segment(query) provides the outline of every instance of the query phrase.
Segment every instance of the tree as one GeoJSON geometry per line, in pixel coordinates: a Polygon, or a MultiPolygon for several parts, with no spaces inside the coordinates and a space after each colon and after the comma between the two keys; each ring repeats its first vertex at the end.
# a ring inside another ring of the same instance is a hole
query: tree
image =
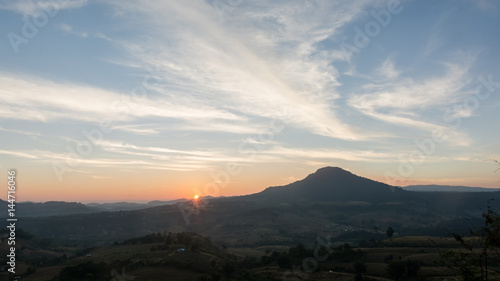
{"type": "MultiPolygon", "coordinates": [[[[496,165],[500,166],[500,161],[495,159],[488,159],[491,161],[495,162],[496,165]]],[[[496,172],[500,171],[500,168],[496,168],[498,169],[494,171],[496,172]]]]}
{"type": "Polygon", "coordinates": [[[499,273],[490,267],[491,263],[494,261],[498,262],[500,255],[500,217],[498,213],[492,209],[490,204],[492,200],[487,203],[487,210],[482,213],[484,221],[484,225],[477,230],[469,229],[470,238],[467,239],[458,234],[452,234],[455,239],[466,251],[457,251],[449,250],[440,252],[442,262],[449,268],[454,270],[462,277],[464,281],[487,281],[492,273],[499,273]]]}
{"type": "Polygon", "coordinates": [[[201,248],[202,244],[203,243],[199,240],[201,239],[193,239],[191,243],[190,250],[194,252],[196,252],[201,248]]]}
{"type": "Polygon", "coordinates": [[[394,233],[394,231],[392,227],[388,227],[386,231],[386,233],[387,237],[392,238],[394,233]]]}

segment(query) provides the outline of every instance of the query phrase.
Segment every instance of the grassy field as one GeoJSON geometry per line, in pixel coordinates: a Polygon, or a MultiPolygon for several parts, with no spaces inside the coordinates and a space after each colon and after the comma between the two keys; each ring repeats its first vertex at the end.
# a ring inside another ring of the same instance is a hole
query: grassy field
{"type": "MultiPolygon", "coordinates": [[[[23,276],[22,280],[43,281],[54,280],[64,268],[80,266],[87,263],[98,264],[105,264],[105,274],[110,275],[111,269],[120,274],[126,269],[126,276],[132,276],[137,280],[203,280],[282,280],[283,274],[290,270],[280,266],[279,260],[290,256],[292,264],[300,265],[307,256],[312,257],[313,251],[305,249],[306,253],[301,256],[291,254],[298,248],[280,245],[234,248],[227,248],[215,245],[206,238],[194,234],[173,234],[176,239],[169,244],[164,241],[166,237],[159,234],[116,245],[104,246],[86,250],[74,248],[37,248],[32,245],[23,249],[23,254],[50,257],[59,257],[64,254],[66,258],[54,264],[42,264],[36,267],[36,272],[28,276],[23,276]],[[182,243],[181,237],[190,236],[182,243]],[[149,241],[153,237],[162,241],[149,241]],[[184,247],[184,251],[177,250],[184,247]]],[[[451,279],[457,274],[441,264],[439,250],[461,250],[460,246],[454,239],[423,236],[408,236],[382,240],[369,247],[360,247],[334,244],[328,260],[319,262],[319,271],[312,273],[300,272],[310,280],[354,280],[354,263],[363,263],[366,269],[363,274],[366,280],[389,280],[388,268],[393,264],[412,262],[418,264],[418,279],[435,281],[451,279]]],[[[18,262],[15,273],[24,273],[28,268],[27,262],[18,262]]],[[[8,274],[4,272],[0,274],[0,280],[8,280],[8,274]]],[[[21,244],[30,245],[28,241],[19,240],[21,244]]],[[[90,279],[74,279],[78,280],[92,280],[90,279]]]]}

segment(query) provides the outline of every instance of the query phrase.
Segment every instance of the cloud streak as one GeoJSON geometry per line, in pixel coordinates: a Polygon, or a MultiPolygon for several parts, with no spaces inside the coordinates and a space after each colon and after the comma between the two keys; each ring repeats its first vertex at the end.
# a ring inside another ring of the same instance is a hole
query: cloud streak
{"type": "MultiPolygon", "coordinates": [[[[401,126],[433,132],[438,131],[444,132],[448,139],[453,143],[461,145],[466,145],[470,144],[470,138],[465,135],[446,126],[443,121],[438,124],[428,121],[422,116],[427,110],[437,110],[443,113],[445,108],[459,101],[465,96],[464,87],[469,84],[471,80],[467,72],[472,65],[473,59],[467,58],[454,63],[444,63],[445,74],[439,77],[426,79],[419,81],[409,78],[402,79],[398,81],[391,81],[390,84],[366,84],[362,90],[366,93],[359,93],[352,95],[349,101],[349,105],[366,115],[379,120],[401,126]]],[[[383,65],[387,64],[386,60],[383,65]]]]}
{"type": "Polygon", "coordinates": [[[88,0],[59,0],[43,1],[21,0],[16,1],[2,0],[0,3],[0,10],[9,10],[21,14],[25,16],[35,16],[47,10],[55,11],[74,9],[82,7],[88,4],[88,0]]]}
{"type": "Polygon", "coordinates": [[[157,65],[166,72],[162,77],[162,85],[167,85],[186,100],[200,101],[213,107],[221,107],[244,116],[287,119],[291,125],[317,134],[335,138],[354,140],[364,139],[363,135],[343,121],[336,112],[335,100],[339,98],[336,88],[339,84],[337,70],[328,61],[328,51],[320,48],[317,44],[335,33],[337,29],[360,13],[360,5],[348,4],[340,7],[333,16],[330,12],[338,5],[324,1],[318,2],[320,6],[310,10],[300,1],[289,2],[285,5],[274,5],[262,1],[251,7],[245,5],[234,9],[225,22],[221,22],[212,6],[198,1],[171,2],[151,1],[140,2],[122,1],[114,3],[120,15],[134,18],[141,17],[149,20],[139,28],[143,45],[129,40],[122,40],[120,45],[138,61],[137,65],[157,65]],[[307,21],[308,17],[315,17],[316,21],[307,21]]]}
{"type": "Polygon", "coordinates": [[[0,106],[0,119],[15,119],[47,122],[57,120],[69,119],[90,122],[99,122],[105,120],[120,122],[121,121],[132,121],[148,117],[179,119],[190,121],[212,119],[241,120],[241,118],[227,111],[220,110],[204,105],[199,105],[174,103],[166,99],[133,98],[130,93],[119,93],[90,86],[70,83],[57,83],[39,78],[27,77],[17,77],[4,74],[0,79],[2,86],[0,90],[0,98],[2,102],[0,106]]]}

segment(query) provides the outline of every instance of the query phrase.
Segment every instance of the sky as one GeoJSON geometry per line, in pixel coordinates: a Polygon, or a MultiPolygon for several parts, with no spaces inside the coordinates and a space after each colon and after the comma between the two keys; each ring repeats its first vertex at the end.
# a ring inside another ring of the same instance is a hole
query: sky
{"type": "MultiPolygon", "coordinates": [[[[321,167],[338,166],[361,176],[394,185],[437,184],[500,187],[500,173],[494,159],[500,159],[500,64],[500,2],[491,0],[399,1],[230,0],[136,1],[63,0],[17,1],[0,0],[0,170],[7,176],[7,171],[16,170],[17,201],[63,201],[96,202],[165,200],[198,196],[231,196],[258,192],[269,186],[284,185],[303,178],[321,167]]],[[[0,198],[8,197],[6,180],[0,198]]]]}

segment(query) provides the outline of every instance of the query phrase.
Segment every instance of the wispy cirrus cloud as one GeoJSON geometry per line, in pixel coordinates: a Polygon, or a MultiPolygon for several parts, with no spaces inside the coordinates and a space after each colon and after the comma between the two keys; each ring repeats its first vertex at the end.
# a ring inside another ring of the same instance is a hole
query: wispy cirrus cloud
{"type": "Polygon", "coordinates": [[[426,56],[431,54],[435,52],[445,44],[447,40],[446,35],[442,30],[445,24],[450,18],[453,13],[449,11],[439,16],[435,22],[429,30],[430,32],[427,42],[424,46],[423,55],[426,56]]]}
{"type": "MultiPolygon", "coordinates": [[[[409,78],[404,78],[397,81],[391,81],[390,84],[385,83],[377,84],[367,84],[363,86],[362,93],[358,93],[351,96],[349,100],[349,105],[366,115],[384,122],[390,123],[410,128],[423,130],[431,132],[436,131],[442,131],[452,143],[463,145],[468,145],[471,141],[469,137],[442,124],[444,121],[440,122],[432,121],[426,121],[423,115],[426,110],[442,110],[446,107],[458,102],[468,94],[463,88],[471,82],[468,72],[474,60],[473,57],[467,57],[452,63],[443,63],[445,73],[438,77],[416,80],[409,78]]],[[[463,117],[468,114],[464,113],[463,117]]]]}
{"type": "Polygon", "coordinates": [[[22,158],[33,159],[38,159],[38,157],[30,153],[19,151],[12,151],[0,150],[0,154],[1,154],[18,157],[22,158]]]}
{"type": "Polygon", "coordinates": [[[156,135],[160,133],[160,130],[159,130],[152,125],[150,124],[140,124],[134,125],[136,124],[132,125],[125,125],[113,126],[113,130],[118,130],[133,133],[139,135],[156,135]]]}
{"type": "MultiPolygon", "coordinates": [[[[158,179],[169,181],[160,194],[181,194],[182,182],[195,184],[197,178],[206,177],[206,170],[225,167],[228,162],[238,163],[260,177],[243,176],[245,181],[234,178],[233,184],[256,192],[264,180],[297,176],[293,170],[314,170],[320,166],[339,165],[364,175],[399,170],[400,164],[418,154],[419,142],[440,131],[449,137],[447,142],[436,144],[431,154],[420,157],[423,162],[410,178],[453,177],[444,170],[465,171],[480,170],[474,160],[497,156],[499,139],[494,122],[499,118],[497,87],[499,76],[495,59],[498,55],[498,40],[493,36],[500,21],[494,14],[499,8],[495,1],[461,1],[459,6],[451,2],[374,0],[346,1],[337,0],[215,1],[112,0],[106,1],[62,0],[0,0],[1,34],[10,34],[11,45],[22,44],[23,52],[16,56],[4,56],[0,65],[0,157],[34,175],[44,172],[49,177],[55,165],[76,175],[60,185],[55,179],[46,181],[44,194],[54,194],[74,183],[87,190],[89,176],[116,177],[109,185],[117,186],[124,182],[132,186],[137,178],[146,192],[157,192],[158,179]],[[488,101],[481,100],[479,107],[463,105],[481,84],[488,101]],[[100,121],[111,121],[111,133],[97,132],[100,121]],[[145,98],[131,96],[135,85],[146,89],[145,98]],[[358,51],[345,56],[341,44],[355,45],[358,51]],[[359,48],[360,32],[366,33],[369,44],[359,48]],[[452,108],[447,117],[463,122],[457,126],[445,120],[443,113],[452,108]],[[394,4],[402,11],[383,19],[394,4]],[[217,3],[229,3],[229,9],[217,10],[217,3]],[[482,84],[475,78],[481,75],[488,81],[482,84]],[[273,132],[271,122],[282,129],[273,132]],[[46,23],[42,12],[52,18],[46,23]],[[463,18],[471,19],[464,26],[463,18]]],[[[30,194],[41,194],[38,180],[25,189],[30,194]]],[[[0,53],[12,53],[7,42],[0,45],[0,53]]],[[[67,198],[79,196],[76,188],[68,189],[67,198]]],[[[95,196],[107,191],[95,189],[95,196]]]]}
{"type": "Polygon", "coordinates": [[[27,131],[25,130],[9,129],[0,127],[0,131],[2,131],[12,133],[24,135],[33,136],[39,136],[42,135],[38,132],[27,131]]]}
{"type": "Polygon", "coordinates": [[[338,150],[326,148],[288,148],[280,146],[275,146],[271,149],[264,151],[265,154],[278,155],[284,159],[301,159],[305,161],[318,160],[339,160],[356,161],[379,162],[387,161],[394,158],[396,154],[390,153],[377,152],[369,150],[338,150]]]}
{"type": "Polygon", "coordinates": [[[81,84],[67,83],[58,83],[43,79],[25,76],[20,77],[4,74],[0,79],[2,86],[0,90],[0,98],[2,102],[0,106],[0,119],[14,119],[40,121],[44,122],[67,119],[94,122],[99,122],[103,120],[116,121],[132,121],[148,117],[180,119],[190,121],[202,119],[215,119],[242,120],[242,118],[227,111],[215,109],[206,105],[189,103],[189,104],[174,103],[166,99],[151,99],[145,98],[137,99],[131,98],[130,93],[121,93],[81,84]]]}
{"type": "Polygon", "coordinates": [[[14,150],[8,151],[0,150],[0,154],[8,155],[14,157],[28,159],[32,161],[48,163],[69,163],[74,167],[85,170],[99,168],[106,168],[119,169],[131,167],[146,169],[180,170],[185,171],[195,171],[201,169],[208,169],[215,164],[226,163],[252,164],[263,163],[269,164],[288,163],[294,161],[316,163],[327,161],[338,160],[373,162],[381,162],[394,159],[395,153],[382,153],[369,150],[335,150],[327,148],[287,148],[277,145],[264,149],[259,150],[255,157],[250,157],[245,154],[235,154],[223,149],[199,150],[183,150],[160,147],[154,147],[142,146],[124,142],[110,141],[104,141],[97,144],[105,153],[97,157],[76,157],[66,152],[57,152],[45,150],[14,150]]]}
{"type": "Polygon", "coordinates": [[[131,1],[115,1],[116,13],[123,17],[148,19],[140,25],[132,27],[140,30],[141,44],[134,40],[121,40],[119,44],[137,61],[136,65],[159,65],[165,72],[162,85],[167,85],[182,94],[183,98],[201,101],[215,107],[221,107],[241,115],[268,118],[280,117],[288,120],[291,126],[299,127],[313,133],[334,138],[357,140],[364,138],[363,134],[345,123],[336,112],[336,100],[340,97],[336,89],[339,85],[337,69],[331,64],[333,51],[320,48],[318,43],[335,34],[338,29],[361,13],[363,2],[341,4],[324,1],[315,2],[313,6],[304,5],[304,1],[290,1],[285,5],[260,1],[254,5],[243,5],[236,8],[221,22],[214,8],[206,2],[192,1],[175,2],[147,1],[139,3],[131,1]]]}
{"type": "Polygon", "coordinates": [[[377,72],[387,79],[392,79],[390,80],[397,78],[400,74],[400,72],[395,68],[393,58],[389,57],[381,64],[377,70],[377,72]]]}
{"type": "Polygon", "coordinates": [[[14,1],[6,0],[2,0],[0,3],[0,10],[7,10],[15,12],[21,14],[25,16],[35,16],[40,13],[47,11],[47,10],[54,11],[66,10],[79,8],[87,5],[88,1],[86,0],[65,0],[43,1],[21,0],[14,1]]]}
{"type": "Polygon", "coordinates": [[[103,141],[98,144],[102,148],[109,151],[121,152],[126,151],[144,151],[156,153],[161,153],[175,155],[186,155],[209,156],[215,156],[214,154],[206,151],[186,150],[186,151],[175,149],[166,148],[160,147],[151,147],[139,146],[128,143],[120,142],[107,141],[103,141]]]}
{"type": "Polygon", "coordinates": [[[71,25],[65,23],[61,23],[59,26],[60,29],[67,34],[75,35],[80,37],[84,37],[84,38],[88,37],[88,33],[86,32],[80,31],[82,32],[75,31],[71,25]]]}
{"type": "Polygon", "coordinates": [[[85,173],[101,168],[109,168],[115,170],[119,170],[131,168],[136,169],[153,169],[179,171],[192,171],[210,168],[207,163],[194,160],[178,161],[166,161],[166,158],[158,155],[158,153],[127,153],[115,151],[116,153],[105,156],[94,157],[90,158],[86,157],[76,157],[66,152],[58,152],[34,149],[35,150],[8,150],[10,151],[0,150],[0,154],[7,155],[13,157],[25,159],[34,162],[49,164],[60,163],[64,163],[68,164],[67,169],[72,172],[85,173]],[[123,157],[124,154],[128,154],[129,157],[123,157]]]}

